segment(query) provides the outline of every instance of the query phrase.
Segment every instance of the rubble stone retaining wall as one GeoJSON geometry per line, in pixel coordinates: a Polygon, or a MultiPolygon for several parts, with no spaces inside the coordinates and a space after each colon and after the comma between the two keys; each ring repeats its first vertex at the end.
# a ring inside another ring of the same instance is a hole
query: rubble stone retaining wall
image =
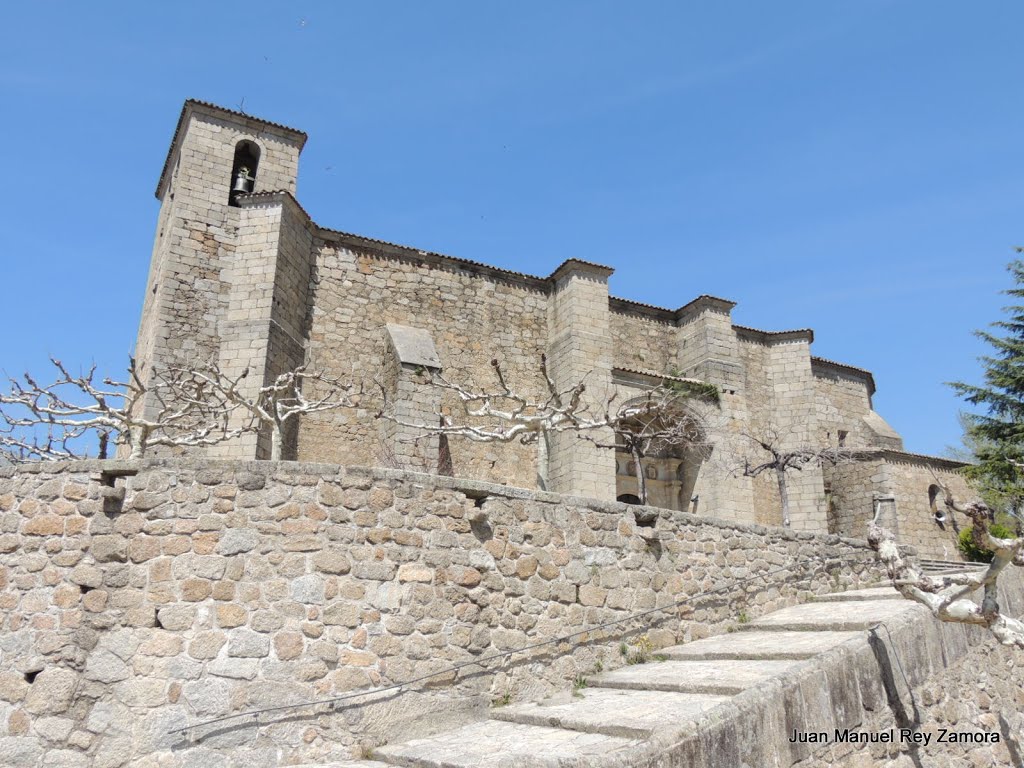
{"type": "Polygon", "coordinates": [[[387,736],[394,741],[478,716],[489,705],[567,688],[573,678],[623,664],[620,643],[644,631],[656,647],[711,634],[811,595],[877,580],[873,555],[862,541],[720,522],[691,515],[410,473],[294,463],[167,460],[129,462],[97,461],[0,468],[0,756],[14,766],[261,766],[344,757],[387,736]],[[222,715],[343,695],[443,671],[451,665],[505,652],[506,658],[433,678],[401,695],[378,694],[372,704],[306,708],[194,730],[197,743],[170,731],[222,715]],[[525,653],[514,653],[523,646],[715,590],[680,609],[525,653]]]}

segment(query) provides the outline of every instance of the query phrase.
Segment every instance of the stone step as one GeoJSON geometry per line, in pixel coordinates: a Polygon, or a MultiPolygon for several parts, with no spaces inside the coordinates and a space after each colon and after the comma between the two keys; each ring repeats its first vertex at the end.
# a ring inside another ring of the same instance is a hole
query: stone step
{"type": "Polygon", "coordinates": [[[814,598],[814,602],[844,602],[878,600],[904,600],[905,598],[891,585],[882,586],[821,595],[814,598]]]}
{"type": "Polygon", "coordinates": [[[288,768],[386,768],[386,764],[381,762],[366,760],[351,760],[347,761],[322,763],[310,764],[310,763],[292,766],[288,768]]]}
{"type": "Polygon", "coordinates": [[[796,660],[809,659],[842,643],[862,635],[858,632],[836,632],[828,631],[806,632],[778,630],[774,631],[754,631],[740,632],[698,640],[684,645],[670,647],[659,650],[657,654],[665,656],[670,660],[710,660],[733,659],[762,660],[796,660]]]}
{"type": "Polygon", "coordinates": [[[925,610],[922,606],[903,600],[875,600],[825,603],[821,602],[809,603],[785,608],[741,626],[740,631],[775,631],[779,630],[802,631],[850,631],[871,629],[880,622],[900,616],[914,610],[925,610]]]}
{"type": "Polygon", "coordinates": [[[889,619],[923,608],[903,599],[889,586],[847,592],[821,601],[787,608],[741,626],[742,631],[661,650],[666,659],[631,665],[591,678],[579,692],[561,694],[537,704],[516,705],[492,710],[491,719],[434,736],[375,748],[370,758],[334,764],[327,768],[382,768],[383,764],[420,768],[580,768],[608,760],[625,765],[650,738],[683,737],[709,712],[724,705],[731,697],[804,666],[809,659],[849,641],[864,637],[863,631],[889,619]]]}
{"type": "Polygon", "coordinates": [[[587,687],[572,694],[561,695],[540,703],[520,705],[498,709],[491,713],[493,718],[511,722],[560,728],[634,739],[646,739],[657,729],[672,728],[678,730],[704,712],[730,700],[728,696],[681,693],[675,692],[587,687]]]}
{"type": "Polygon", "coordinates": [[[733,695],[790,670],[799,665],[801,661],[776,661],[724,659],[720,660],[656,661],[624,667],[595,678],[589,682],[590,687],[707,694],[726,696],[733,695]]]}
{"type": "Polygon", "coordinates": [[[626,755],[641,742],[636,740],[566,729],[545,727],[493,720],[489,720],[437,735],[374,749],[374,760],[382,760],[389,764],[414,768],[525,768],[564,768],[568,766],[588,766],[604,756],[626,755]]]}

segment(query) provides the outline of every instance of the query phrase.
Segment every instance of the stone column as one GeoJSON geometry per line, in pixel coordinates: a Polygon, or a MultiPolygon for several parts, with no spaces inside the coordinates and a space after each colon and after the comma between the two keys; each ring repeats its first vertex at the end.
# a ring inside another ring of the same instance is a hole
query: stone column
{"type": "MultiPolygon", "coordinates": [[[[810,331],[796,331],[786,334],[773,334],[775,340],[769,350],[769,375],[774,395],[774,403],[771,427],[777,432],[780,449],[791,449],[821,445],[817,427],[814,377],[811,369],[810,346],[813,336],[810,331]]],[[[796,530],[827,533],[828,527],[823,475],[821,466],[808,464],[800,471],[791,471],[787,475],[791,527],[796,530]]]]}
{"type": "Polygon", "coordinates": [[[718,408],[708,410],[710,421],[708,439],[712,447],[711,460],[704,463],[700,471],[698,510],[700,514],[731,520],[748,522],[753,504],[753,485],[751,479],[733,471],[728,457],[748,449],[743,437],[735,433],[738,425],[749,425],[744,368],[738,339],[731,320],[731,312],[735,302],[704,295],[677,310],[677,357],[681,374],[717,385],[720,393],[718,408]]]}
{"type": "MultiPolygon", "coordinates": [[[[256,398],[260,388],[281,374],[301,366],[305,356],[305,320],[311,249],[306,218],[290,196],[284,193],[243,197],[235,252],[222,277],[229,287],[224,316],[219,324],[220,346],[218,361],[223,373],[233,378],[248,370],[240,388],[249,397],[256,398]]],[[[265,459],[270,457],[270,430],[265,428],[257,434],[247,434],[236,440],[211,447],[207,454],[218,458],[265,459]]],[[[293,421],[284,437],[284,459],[293,459],[297,423],[293,421]]]]}
{"type": "MultiPolygon", "coordinates": [[[[553,287],[549,301],[548,346],[547,356],[549,373],[557,386],[562,390],[585,380],[587,400],[600,411],[602,403],[611,392],[612,347],[609,325],[608,277],[614,272],[609,268],[571,259],[561,265],[550,277],[553,287]]],[[[614,450],[598,447],[570,431],[551,435],[548,444],[546,488],[551,491],[610,500],[615,498],[615,469],[614,450]]],[[[614,438],[609,431],[605,434],[591,436],[609,442],[614,438]]]]}
{"type": "Polygon", "coordinates": [[[731,321],[731,311],[735,306],[734,302],[705,295],[701,296],[678,310],[678,359],[682,375],[717,384],[724,393],[736,393],[743,389],[744,373],[739,351],[739,343],[731,321]]]}

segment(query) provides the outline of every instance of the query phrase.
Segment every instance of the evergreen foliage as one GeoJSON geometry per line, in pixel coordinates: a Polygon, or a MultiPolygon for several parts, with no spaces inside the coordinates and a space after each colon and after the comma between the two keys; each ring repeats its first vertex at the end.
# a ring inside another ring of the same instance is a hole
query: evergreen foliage
{"type": "MultiPolygon", "coordinates": [[[[974,539],[972,526],[961,530],[958,537],[958,549],[968,561],[975,562],[988,563],[993,560],[993,551],[978,546],[974,539]]],[[[989,526],[989,532],[993,537],[1008,539],[1014,538],[1014,532],[1008,528],[998,524],[994,523],[989,526]]]]}
{"type": "Polygon", "coordinates": [[[1014,513],[1024,505],[1024,484],[1019,467],[1024,460],[1024,261],[1016,259],[1007,266],[1016,286],[1003,292],[1019,303],[1002,308],[1008,318],[992,324],[993,332],[981,330],[974,332],[993,349],[993,353],[979,358],[984,370],[984,385],[954,382],[949,385],[970,404],[982,407],[986,412],[965,414],[966,434],[965,441],[973,450],[976,463],[965,470],[993,506],[1014,513]]]}

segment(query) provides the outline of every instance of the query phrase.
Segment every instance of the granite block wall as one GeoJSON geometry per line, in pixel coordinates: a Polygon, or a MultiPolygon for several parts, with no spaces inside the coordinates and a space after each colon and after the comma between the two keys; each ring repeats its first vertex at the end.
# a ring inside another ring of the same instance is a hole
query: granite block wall
{"type": "Polygon", "coordinates": [[[963,475],[958,471],[959,463],[895,451],[867,451],[855,461],[845,462],[826,470],[826,481],[830,489],[829,531],[850,537],[864,537],[874,513],[876,499],[894,509],[896,533],[901,541],[912,544],[923,557],[944,560],[962,560],[957,547],[958,532],[971,524],[965,516],[945,511],[938,483],[949,487],[956,499],[962,502],[976,498],[963,475]],[[938,509],[946,515],[945,521],[938,521],[935,514],[938,509]]]}
{"type": "MultiPolygon", "coordinates": [[[[536,399],[546,392],[539,366],[548,341],[547,292],[541,279],[525,280],[511,276],[488,278],[471,269],[442,264],[428,256],[414,257],[395,248],[375,247],[338,236],[318,242],[307,310],[310,318],[308,353],[311,366],[343,381],[356,379],[367,384],[368,396],[359,410],[343,409],[306,418],[297,440],[299,459],[372,465],[383,463],[379,427],[372,416],[380,406],[373,380],[381,375],[387,357],[386,324],[391,323],[420,328],[431,333],[445,376],[456,383],[494,390],[497,386],[490,360],[499,359],[512,386],[536,399]]],[[[457,475],[530,488],[537,487],[537,446],[478,444],[452,440],[450,447],[453,469],[457,475]]],[[[451,394],[441,400],[441,406],[457,417],[463,408],[451,394]]]]}

